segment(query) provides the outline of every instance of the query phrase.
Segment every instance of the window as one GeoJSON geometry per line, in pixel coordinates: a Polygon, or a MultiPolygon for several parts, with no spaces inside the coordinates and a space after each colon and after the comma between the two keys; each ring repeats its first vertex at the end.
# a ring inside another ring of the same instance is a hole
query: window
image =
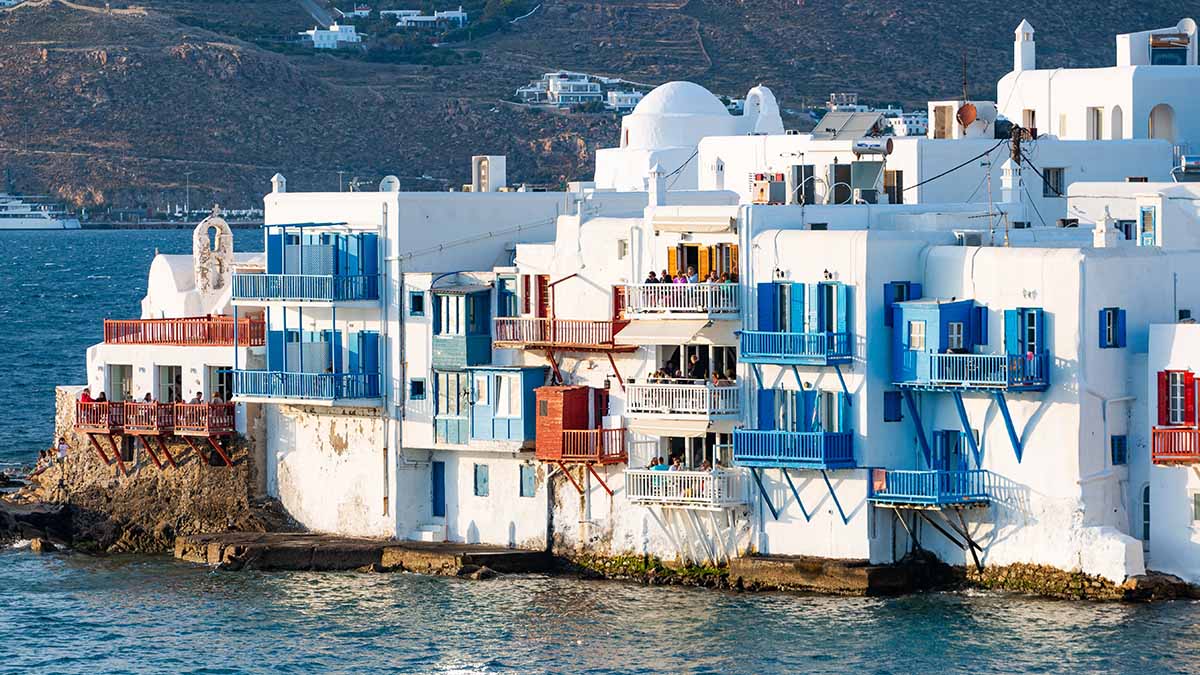
{"type": "Polygon", "coordinates": [[[1042,170],[1043,182],[1043,197],[1060,197],[1064,196],[1065,185],[1064,187],[1065,168],[1045,168],[1042,170]]]}
{"type": "Polygon", "coordinates": [[[1156,245],[1156,209],[1152,206],[1141,207],[1140,214],[1140,222],[1139,233],[1140,235],[1139,244],[1145,246],[1152,246],[1156,245]]]}
{"type": "Polygon", "coordinates": [[[1142,540],[1149,543],[1150,537],[1151,506],[1150,504],[1150,488],[1149,484],[1144,484],[1141,491],[1142,495],[1141,503],[1142,511],[1142,540]]]}
{"type": "Polygon", "coordinates": [[[495,417],[519,417],[521,409],[520,402],[520,377],[515,374],[503,374],[494,376],[495,408],[495,417]]]}
{"type": "Polygon", "coordinates": [[[476,374],[473,379],[474,385],[474,401],[475,405],[480,405],[484,406],[488,405],[489,400],[488,383],[488,375],[476,374]]]}
{"type": "Polygon", "coordinates": [[[425,316],[425,297],[423,291],[409,291],[409,316],[425,316]]]}
{"type": "Polygon", "coordinates": [[[903,175],[903,171],[899,170],[885,170],[884,175],[884,190],[887,195],[890,204],[902,204],[904,191],[903,175]]]}
{"type": "Polygon", "coordinates": [[[438,310],[436,333],[440,335],[464,335],[462,322],[464,298],[458,295],[438,295],[436,299],[438,310]]]}
{"type": "Polygon", "coordinates": [[[1037,126],[1036,111],[1032,109],[1024,109],[1022,115],[1022,125],[1025,129],[1036,130],[1037,126]]]}
{"type": "Polygon", "coordinates": [[[1111,450],[1111,458],[1113,466],[1123,465],[1127,464],[1127,436],[1123,435],[1113,435],[1110,440],[1111,450]]]}
{"type": "Polygon", "coordinates": [[[409,400],[415,401],[418,400],[424,400],[426,397],[426,383],[424,378],[413,378],[409,380],[409,400]]]}
{"type": "Polygon", "coordinates": [[[622,239],[617,241],[617,259],[624,259],[627,257],[629,248],[629,240],[622,239]]]}
{"type": "Polygon", "coordinates": [[[1168,418],[1169,425],[1183,425],[1186,421],[1187,393],[1188,391],[1187,380],[1188,373],[1181,371],[1170,371],[1168,375],[1168,418]]]}
{"type": "Polygon", "coordinates": [[[497,281],[497,315],[500,317],[514,317],[518,315],[518,299],[516,289],[516,277],[499,277],[497,281]]]}
{"type": "Polygon", "coordinates": [[[523,463],[520,467],[520,476],[519,497],[534,497],[536,493],[536,466],[523,463]]]}
{"type": "Polygon", "coordinates": [[[884,422],[898,422],[903,421],[901,404],[902,400],[901,392],[897,391],[888,391],[884,393],[884,422]]]}
{"type": "Polygon", "coordinates": [[[903,302],[921,297],[921,284],[905,281],[893,281],[884,284],[884,326],[893,326],[894,304],[903,302]]]}
{"type": "Polygon", "coordinates": [[[478,497],[487,497],[489,494],[489,467],[485,464],[474,464],[474,494],[478,497]]]}
{"type": "Polygon", "coordinates": [[[1103,137],[1104,107],[1087,107],[1088,132],[1087,136],[1088,140],[1101,140],[1103,137]]]}
{"type": "Polygon", "coordinates": [[[916,351],[925,349],[925,321],[908,321],[908,349],[916,351]]]}
{"type": "Polygon", "coordinates": [[[1192,518],[1193,522],[1200,521],[1200,492],[1192,493],[1192,505],[1193,513],[1192,518]]]}
{"type": "Polygon", "coordinates": [[[963,322],[948,322],[948,339],[947,348],[953,350],[962,350],[964,347],[964,339],[963,332],[964,326],[963,322]]]}
{"type": "Polygon", "coordinates": [[[1136,232],[1136,221],[1132,220],[1117,220],[1115,223],[1116,230],[1121,233],[1126,241],[1130,241],[1134,240],[1136,232]]]}
{"type": "Polygon", "coordinates": [[[544,417],[548,416],[548,402],[544,400],[538,402],[538,417],[544,417]]]}
{"type": "Polygon", "coordinates": [[[1105,308],[1100,310],[1099,343],[1099,348],[1120,348],[1126,346],[1125,333],[1125,311],[1119,308],[1105,308]]]}

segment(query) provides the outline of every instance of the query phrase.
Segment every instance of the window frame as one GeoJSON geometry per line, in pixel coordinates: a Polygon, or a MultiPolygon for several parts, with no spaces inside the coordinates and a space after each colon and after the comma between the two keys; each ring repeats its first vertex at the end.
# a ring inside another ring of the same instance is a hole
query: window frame
{"type": "Polygon", "coordinates": [[[883,391],[884,403],[883,408],[884,412],[883,419],[884,423],[903,422],[903,400],[901,391],[883,391]],[[889,409],[895,410],[895,417],[889,417],[889,409]],[[891,404],[889,401],[895,401],[891,404]]]}
{"type": "Polygon", "coordinates": [[[532,464],[520,464],[519,469],[518,496],[522,498],[532,498],[536,497],[537,487],[536,470],[536,466],[532,464]],[[527,492],[526,487],[527,481],[531,489],[527,492]]]}
{"type": "Polygon", "coordinates": [[[1113,466],[1124,466],[1128,464],[1128,436],[1123,434],[1115,434],[1110,436],[1110,458],[1113,466]]]}
{"type": "Polygon", "coordinates": [[[1167,394],[1168,410],[1167,419],[1170,426],[1182,426],[1186,424],[1186,404],[1187,400],[1186,371],[1176,370],[1170,370],[1167,376],[1167,394]]]}
{"type": "Polygon", "coordinates": [[[428,390],[426,378],[422,377],[411,377],[408,383],[408,401],[423,401],[427,399],[428,394],[428,390]],[[414,385],[420,385],[420,390],[419,395],[414,389],[414,385]]]}
{"type": "Polygon", "coordinates": [[[957,321],[952,321],[947,323],[947,349],[965,349],[965,322],[957,321]]]}
{"type": "Polygon", "coordinates": [[[488,464],[480,463],[475,463],[473,473],[473,488],[474,496],[486,498],[490,496],[490,470],[488,464]]]}
{"type": "Polygon", "coordinates": [[[1065,167],[1046,167],[1042,169],[1043,185],[1042,196],[1045,198],[1060,198],[1065,196],[1065,167]]]}
{"type": "Polygon", "coordinates": [[[409,316],[418,316],[422,317],[426,316],[426,299],[424,291],[416,290],[409,290],[409,316]],[[419,309],[416,305],[420,305],[419,309]]]}
{"type": "Polygon", "coordinates": [[[925,349],[927,344],[926,335],[926,320],[908,320],[907,332],[908,338],[908,349],[911,351],[921,351],[925,349]],[[913,330],[918,328],[920,330],[913,330]]]}

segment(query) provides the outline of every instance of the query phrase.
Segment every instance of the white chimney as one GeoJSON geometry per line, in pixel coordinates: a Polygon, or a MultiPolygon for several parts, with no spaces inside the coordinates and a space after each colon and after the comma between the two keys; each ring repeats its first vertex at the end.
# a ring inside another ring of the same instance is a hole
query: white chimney
{"type": "Polygon", "coordinates": [[[666,203],[666,194],[667,190],[665,177],[662,169],[660,165],[656,163],[651,169],[649,173],[649,206],[664,206],[666,203]]]}
{"type": "Polygon", "coordinates": [[[1034,38],[1034,28],[1026,19],[1022,21],[1015,31],[1014,54],[1014,71],[1036,70],[1036,50],[1034,38]]]}
{"type": "Polygon", "coordinates": [[[277,173],[271,178],[272,190],[273,193],[286,193],[286,179],[281,173],[277,173]]]}
{"type": "Polygon", "coordinates": [[[1114,225],[1114,221],[1106,205],[1104,219],[1100,222],[1095,224],[1093,231],[1093,246],[1099,248],[1112,247],[1118,242],[1117,231],[1114,225]]]}
{"type": "Polygon", "coordinates": [[[1020,165],[1015,162],[1009,156],[1002,166],[1002,177],[1001,181],[1002,191],[1002,202],[1010,204],[1020,204],[1023,200],[1023,186],[1022,169],[1020,165]]]}

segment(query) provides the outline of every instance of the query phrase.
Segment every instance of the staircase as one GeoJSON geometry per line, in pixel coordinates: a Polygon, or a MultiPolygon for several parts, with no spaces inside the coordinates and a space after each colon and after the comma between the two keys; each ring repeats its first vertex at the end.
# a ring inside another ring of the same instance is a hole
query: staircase
{"type": "Polygon", "coordinates": [[[410,532],[407,538],[412,541],[433,542],[444,542],[447,538],[447,527],[445,523],[427,523],[418,526],[414,531],[410,532]]]}

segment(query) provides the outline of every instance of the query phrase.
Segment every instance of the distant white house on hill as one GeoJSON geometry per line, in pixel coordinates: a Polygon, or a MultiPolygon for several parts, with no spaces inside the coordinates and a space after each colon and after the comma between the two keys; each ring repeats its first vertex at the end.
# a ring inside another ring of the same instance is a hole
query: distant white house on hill
{"type": "Polygon", "coordinates": [[[381,16],[394,16],[397,20],[396,27],[405,29],[412,28],[424,28],[428,29],[447,28],[461,28],[466,26],[469,20],[468,13],[459,6],[458,10],[436,11],[431,14],[423,14],[421,10],[389,10],[381,12],[381,16]]]}
{"type": "Polygon", "coordinates": [[[337,49],[346,45],[361,43],[362,39],[353,25],[340,25],[335,22],[326,29],[318,27],[299,33],[302,39],[310,40],[315,49],[337,49]]]}

